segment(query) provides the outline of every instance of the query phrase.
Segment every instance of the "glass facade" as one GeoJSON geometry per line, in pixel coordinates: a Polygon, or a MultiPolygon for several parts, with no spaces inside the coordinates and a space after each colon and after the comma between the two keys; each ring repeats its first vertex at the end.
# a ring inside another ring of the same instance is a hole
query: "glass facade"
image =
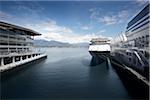
{"type": "Polygon", "coordinates": [[[0,53],[2,54],[17,53],[23,53],[32,51],[33,42],[32,44],[33,38],[32,40],[31,36],[25,35],[26,34],[22,31],[23,32],[19,31],[15,31],[5,30],[1,28],[0,29],[0,53]]]}

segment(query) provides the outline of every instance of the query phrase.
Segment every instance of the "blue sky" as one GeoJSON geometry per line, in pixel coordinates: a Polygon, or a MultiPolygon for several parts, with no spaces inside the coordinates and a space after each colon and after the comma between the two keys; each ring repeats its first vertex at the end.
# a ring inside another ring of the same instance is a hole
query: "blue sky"
{"type": "Polygon", "coordinates": [[[122,32],[124,32],[128,22],[135,16],[135,14],[141,10],[147,2],[142,0],[134,0],[130,1],[0,1],[0,20],[3,21],[29,28],[39,32],[43,35],[35,39],[55,40],[58,41],[74,43],[79,42],[88,42],[91,38],[98,37],[110,37],[114,38],[115,37],[122,32]]]}

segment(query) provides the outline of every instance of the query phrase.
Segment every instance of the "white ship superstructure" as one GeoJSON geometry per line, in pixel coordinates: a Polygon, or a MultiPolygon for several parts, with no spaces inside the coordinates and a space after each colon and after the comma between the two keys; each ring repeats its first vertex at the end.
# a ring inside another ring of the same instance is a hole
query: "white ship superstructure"
{"type": "Polygon", "coordinates": [[[110,47],[110,40],[106,38],[93,38],[91,41],[91,43],[89,47],[89,51],[92,52],[99,52],[103,53],[106,52],[110,52],[111,48],[110,47]]]}
{"type": "Polygon", "coordinates": [[[21,65],[32,61],[46,56],[44,53],[36,52],[34,52],[33,45],[34,36],[40,35],[42,35],[32,30],[18,26],[11,24],[3,22],[0,22],[0,71],[2,72],[6,70],[10,69],[19,65],[21,65]]]}

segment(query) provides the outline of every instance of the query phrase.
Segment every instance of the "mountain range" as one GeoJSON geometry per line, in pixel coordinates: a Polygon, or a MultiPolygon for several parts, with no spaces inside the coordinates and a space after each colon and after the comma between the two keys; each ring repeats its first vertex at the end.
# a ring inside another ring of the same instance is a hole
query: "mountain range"
{"type": "Polygon", "coordinates": [[[78,43],[68,43],[62,42],[51,40],[52,41],[40,40],[34,40],[34,46],[47,47],[88,47],[89,45],[90,44],[86,42],[78,43]]]}

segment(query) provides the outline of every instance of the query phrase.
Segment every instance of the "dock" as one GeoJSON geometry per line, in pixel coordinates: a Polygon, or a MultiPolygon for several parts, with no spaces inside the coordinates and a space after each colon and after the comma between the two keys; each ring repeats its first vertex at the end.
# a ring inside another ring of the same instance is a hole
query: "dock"
{"type": "Polygon", "coordinates": [[[14,55],[10,55],[12,56],[8,55],[4,57],[5,56],[0,56],[1,60],[0,72],[2,72],[6,71],[10,69],[12,69],[18,66],[31,62],[39,59],[46,58],[47,56],[47,55],[43,53],[39,54],[41,53],[33,53],[29,54],[30,53],[26,54],[14,55]],[[5,65],[4,64],[4,58],[7,57],[9,56],[12,57],[10,58],[12,61],[13,62],[5,65]],[[16,61],[16,57],[19,58],[21,59],[18,61],[16,61]],[[25,59],[22,58],[25,57],[25,59]]]}
{"type": "Polygon", "coordinates": [[[45,58],[48,56],[43,52],[39,51],[35,51],[33,42],[34,40],[34,36],[38,36],[41,35],[41,34],[37,32],[30,29],[19,26],[12,24],[0,21],[0,71],[1,73],[7,71],[7,70],[15,68],[21,65],[26,64],[33,61],[43,58],[45,58]]]}
{"type": "Polygon", "coordinates": [[[149,87],[150,85],[149,79],[148,81],[144,76],[143,76],[133,69],[123,64],[121,64],[115,61],[111,56],[112,55],[100,55],[105,58],[107,62],[107,65],[108,67],[112,65],[110,64],[114,64],[117,68],[118,67],[123,70],[129,73],[130,73],[143,83],[149,87]]]}

